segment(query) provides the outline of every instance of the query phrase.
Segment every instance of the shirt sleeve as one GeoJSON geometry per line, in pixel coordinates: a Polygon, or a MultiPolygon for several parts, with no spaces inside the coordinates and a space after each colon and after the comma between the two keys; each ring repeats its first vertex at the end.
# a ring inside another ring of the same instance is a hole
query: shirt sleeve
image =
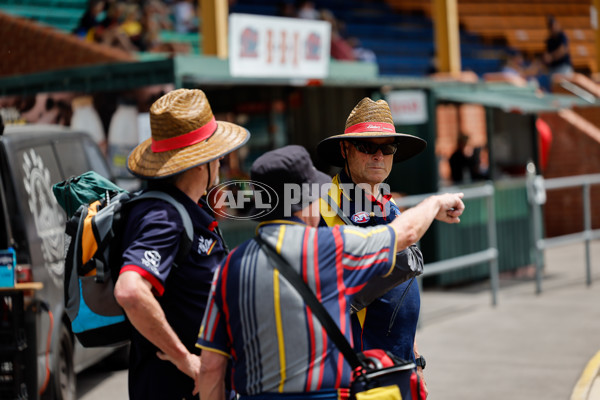
{"type": "Polygon", "coordinates": [[[394,229],[386,225],[382,225],[368,228],[360,228],[352,226],[340,226],[340,231],[343,242],[342,263],[344,271],[344,279],[346,287],[350,289],[354,288],[358,289],[373,276],[382,275],[384,276],[390,273],[395,263],[396,245],[396,235],[394,229]]]}
{"type": "Polygon", "coordinates": [[[213,351],[228,357],[230,356],[230,351],[227,332],[226,321],[225,317],[222,311],[222,300],[220,288],[222,284],[221,275],[221,268],[218,268],[215,274],[206,308],[196,344],[196,347],[206,350],[213,351]]]}
{"type": "Polygon", "coordinates": [[[136,271],[152,284],[155,292],[160,296],[164,291],[164,285],[169,274],[178,251],[182,230],[182,223],[179,214],[171,205],[155,202],[142,202],[131,210],[124,233],[124,247],[121,273],[130,270],[136,271]]]}

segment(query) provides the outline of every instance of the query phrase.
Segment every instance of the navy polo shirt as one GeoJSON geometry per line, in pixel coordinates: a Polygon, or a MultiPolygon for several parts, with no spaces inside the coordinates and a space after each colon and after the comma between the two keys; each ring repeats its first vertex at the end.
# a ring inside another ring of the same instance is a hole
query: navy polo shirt
{"type": "MultiPolygon", "coordinates": [[[[363,350],[374,349],[381,349],[389,351],[398,357],[408,361],[414,361],[414,341],[420,309],[420,296],[419,285],[409,280],[392,289],[368,305],[363,328],[354,313],[352,317],[352,324],[355,349],[363,350]]],[[[372,196],[361,191],[352,191],[341,195],[341,210],[349,210],[348,217],[355,226],[366,227],[388,224],[401,214],[400,210],[391,199],[390,193],[382,193],[382,201],[375,200],[372,196]],[[362,204],[373,204],[373,210],[357,209],[354,197],[358,192],[364,196],[362,204]],[[369,216],[365,218],[356,218],[366,212],[369,216]]],[[[341,183],[351,184],[352,180],[342,169],[339,174],[341,183]]]]}
{"type": "MultiPolygon", "coordinates": [[[[181,217],[173,205],[158,199],[146,199],[133,203],[123,235],[123,258],[121,271],[135,271],[150,283],[170,325],[190,352],[200,354],[195,344],[209,294],[214,272],[226,255],[226,250],[220,236],[214,231],[217,223],[203,200],[198,204],[174,186],[160,188],[171,195],[183,205],[189,213],[194,229],[194,236],[189,254],[175,266],[173,265],[184,229],[181,217]]],[[[130,365],[129,394],[131,399],[171,399],[191,398],[194,385],[193,380],[182,373],[170,362],[159,360],[156,355],[157,348],[133,328],[130,365]]]]}

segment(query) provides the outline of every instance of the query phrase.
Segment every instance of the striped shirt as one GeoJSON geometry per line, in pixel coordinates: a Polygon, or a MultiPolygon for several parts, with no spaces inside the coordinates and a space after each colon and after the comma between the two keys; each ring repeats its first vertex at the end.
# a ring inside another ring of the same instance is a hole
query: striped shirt
{"type": "MultiPolygon", "coordinates": [[[[216,272],[197,344],[202,349],[217,352],[232,358],[234,387],[242,395],[254,395],[262,393],[314,392],[324,389],[349,387],[351,373],[350,368],[326,334],[318,320],[305,305],[301,296],[270,264],[269,260],[254,240],[249,240],[234,250],[216,272]]],[[[350,297],[364,286],[372,276],[389,274],[395,262],[396,242],[394,230],[386,225],[365,229],[347,226],[312,228],[294,219],[272,221],[259,225],[258,234],[278,251],[303,278],[352,344],[352,335],[349,314],[350,297]]]]}

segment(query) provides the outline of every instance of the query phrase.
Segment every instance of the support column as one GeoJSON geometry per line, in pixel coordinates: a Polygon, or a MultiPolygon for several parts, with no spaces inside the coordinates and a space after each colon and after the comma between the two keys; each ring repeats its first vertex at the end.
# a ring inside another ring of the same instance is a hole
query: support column
{"type": "Polygon", "coordinates": [[[202,31],[201,29],[203,42],[202,47],[204,55],[214,55],[225,60],[228,56],[228,0],[200,0],[199,5],[198,14],[201,19],[202,31]]]}
{"type": "Polygon", "coordinates": [[[437,52],[436,56],[437,62],[438,72],[443,72],[457,74],[461,73],[460,45],[460,41],[458,21],[458,15],[457,0],[433,0],[433,12],[435,28],[435,41],[437,52]]]}

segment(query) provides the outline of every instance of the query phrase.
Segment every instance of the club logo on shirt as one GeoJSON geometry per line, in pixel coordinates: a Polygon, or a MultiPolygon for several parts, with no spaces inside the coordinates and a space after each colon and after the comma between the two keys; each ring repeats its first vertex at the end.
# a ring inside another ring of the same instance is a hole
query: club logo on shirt
{"type": "Polygon", "coordinates": [[[355,223],[359,224],[360,223],[365,223],[369,221],[370,219],[369,213],[368,213],[364,211],[360,211],[351,216],[351,220],[355,223]]]}
{"type": "Polygon", "coordinates": [[[147,250],[144,254],[144,258],[141,260],[143,264],[151,270],[155,275],[159,275],[158,269],[159,263],[160,265],[161,256],[157,251],[153,250],[147,250]]]}
{"type": "Polygon", "coordinates": [[[200,237],[199,242],[198,249],[198,253],[200,254],[204,254],[209,255],[213,248],[216,243],[214,239],[210,239],[202,237],[200,237]]]}

